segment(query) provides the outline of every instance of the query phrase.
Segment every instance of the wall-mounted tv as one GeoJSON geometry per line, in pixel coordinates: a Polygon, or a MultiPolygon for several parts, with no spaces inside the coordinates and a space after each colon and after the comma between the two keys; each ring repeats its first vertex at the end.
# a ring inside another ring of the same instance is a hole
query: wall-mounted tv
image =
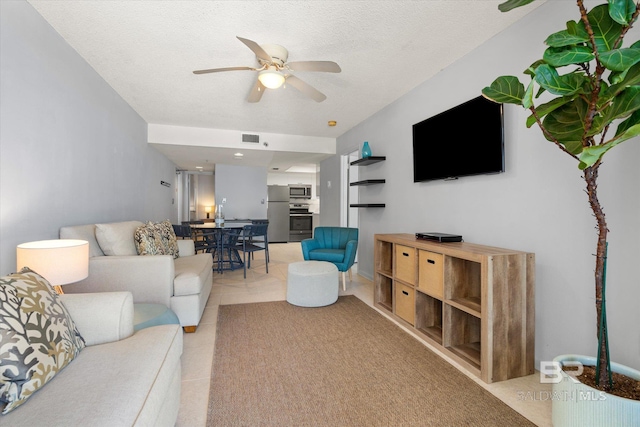
{"type": "Polygon", "coordinates": [[[504,171],[503,105],[495,103],[480,96],[413,125],[413,152],[414,182],[418,182],[443,179],[453,179],[464,176],[499,173],[504,171]]]}

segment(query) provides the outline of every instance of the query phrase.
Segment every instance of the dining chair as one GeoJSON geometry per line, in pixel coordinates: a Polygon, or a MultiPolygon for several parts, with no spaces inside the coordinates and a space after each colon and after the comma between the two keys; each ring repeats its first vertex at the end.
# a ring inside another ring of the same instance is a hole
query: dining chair
{"type": "Polygon", "coordinates": [[[207,252],[211,253],[218,272],[222,274],[224,270],[234,270],[242,266],[243,262],[239,255],[237,247],[240,235],[243,230],[240,228],[224,228],[214,228],[202,234],[208,245],[207,252]]]}
{"type": "Polygon", "coordinates": [[[268,273],[268,268],[269,254],[267,233],[268,227],[268,223],[261,223],[257,224],[245,225],[242,231],[242,240],[236,245],[237,250],[243,252],[244,278],[246,278],[246,272],[247,268],[250,268],[251,259],[254,252],[259,251],[265,251],[265,265],[266,273],[268,273]],[[248,252],[250,255],[248,261],[246,255],[248,252]]]}
{"type": "Polygon", "coordinates": [[[191,239],[191,230],[188,224],[172,224],[173,229],[175,234],[176,234],[176,237],[184,239],[191,239]]]}
{"type": "MultiPolygon", "coordinates": [[[[254,237],[250,238],[250,242],[248,243],[254,244],[258,243],[264,245],[264,240],[267,238],[261,238],[261,236],[256,236],[258,237],[254,237]]],[[[252,219],[251,221],[252,225],[261,224],[269,224],[269,220],[267,219],[252,219]]],[[[251,252],[251,259],[254,259],[254,252],[251,252]]],[[[269,262],[268,257],[267,255],[267,259],[266,262],[269,262]]],[[[268,253],[265,254],[268,255],[268,253]]]]}

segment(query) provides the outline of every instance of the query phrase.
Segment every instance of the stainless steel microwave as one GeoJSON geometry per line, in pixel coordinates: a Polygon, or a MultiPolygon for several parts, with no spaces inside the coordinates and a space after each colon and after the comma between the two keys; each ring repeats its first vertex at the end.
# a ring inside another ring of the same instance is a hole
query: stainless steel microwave
{"type": "Polygon", "coordinates": [[[289,194],[290,198],[298,198],[311,199],[311,185],[295,184],[296,185],[289,184],[289,194]]]}

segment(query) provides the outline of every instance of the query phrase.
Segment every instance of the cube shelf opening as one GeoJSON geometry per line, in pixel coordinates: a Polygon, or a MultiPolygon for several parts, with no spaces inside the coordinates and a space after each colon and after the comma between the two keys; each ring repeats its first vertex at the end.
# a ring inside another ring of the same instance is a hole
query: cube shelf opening
{"type": "Polygon", "coordinates": [[[377,241],[377,252],[379,255],[376,261],[376,270],[391,277],[392,276],[393,260],[393,245],[389,242],[377,241]]]}
{"type": "Polygon", "coordinates": [[[445,299],[450,300],[453,304],[466,311],[479,317],[481,313],[481,263],[470,261],[459,258],[447,256],[445,260],[446,265],[445,270],[446,277],[445,282],[449,283],[445,295],[445,299]]]}
{"type": "Polygon", "coordinates": [[[443,346],[471,365],[479,370],[481,366],[481,320],[477,317],[449,305],[445,303],[444,312],[445,323],[449,325],[443,338],[443,346]]]}
{"type": "Polygon", "coordinates": [[[375,300],[379,306],[391,312],[393,311],[393,290],[392,281],[390,278],[380,274],[376,274],[375,296],[375,300]]]}
{"type": "Polygon", "coordinates": [[[439,344],[442,344],[442,301],[418,291],[416,294],[416,309],[415,326],[418,331],[428,336],[439,344]]]}

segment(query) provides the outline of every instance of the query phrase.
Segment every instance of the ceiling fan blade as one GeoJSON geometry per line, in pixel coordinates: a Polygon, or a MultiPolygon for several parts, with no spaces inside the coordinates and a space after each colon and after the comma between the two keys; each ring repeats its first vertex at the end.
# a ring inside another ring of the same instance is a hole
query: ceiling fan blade
{"type": "Polygon", "coordinates": [[[192,72],[195,74],[202,74],[220,72],[230,71],[245,70],[249,70],[254,71],[258,70],[256,68],[248,67],[227,67],[225,68],[219,68],[211,69],[197,70],[192,72]]]}
{"type": "Polygon", "coordinates": [[[271,64],[272,60],[270,55],[261,47],[254,41],[237,36],[237,38],[253,51],[257,57],[271,64]]]}
{"type": "Polygon", "coordinates": [[[295,61],[293,62],[289,62],[286,64],[289,69],[293,71],[312,71],[325,72],[340,73],[341,69],[338,64],[332,61],[295,61]]]}
{"type": "Polygon", "coordinates": [[[325,100],[326,96],[310,85],[293,75],[289,75],[286,80],[286,82],[304,94],[312,98],[317,102],[321,102],[325,100]]]}
{"type": "Polygon", "coordinates": [[[247,101],[251,103],[255,103],[259,102],[266,88],[265,87],[257,78],[256,82],[251,91],[247,99],[247,101]]]}

